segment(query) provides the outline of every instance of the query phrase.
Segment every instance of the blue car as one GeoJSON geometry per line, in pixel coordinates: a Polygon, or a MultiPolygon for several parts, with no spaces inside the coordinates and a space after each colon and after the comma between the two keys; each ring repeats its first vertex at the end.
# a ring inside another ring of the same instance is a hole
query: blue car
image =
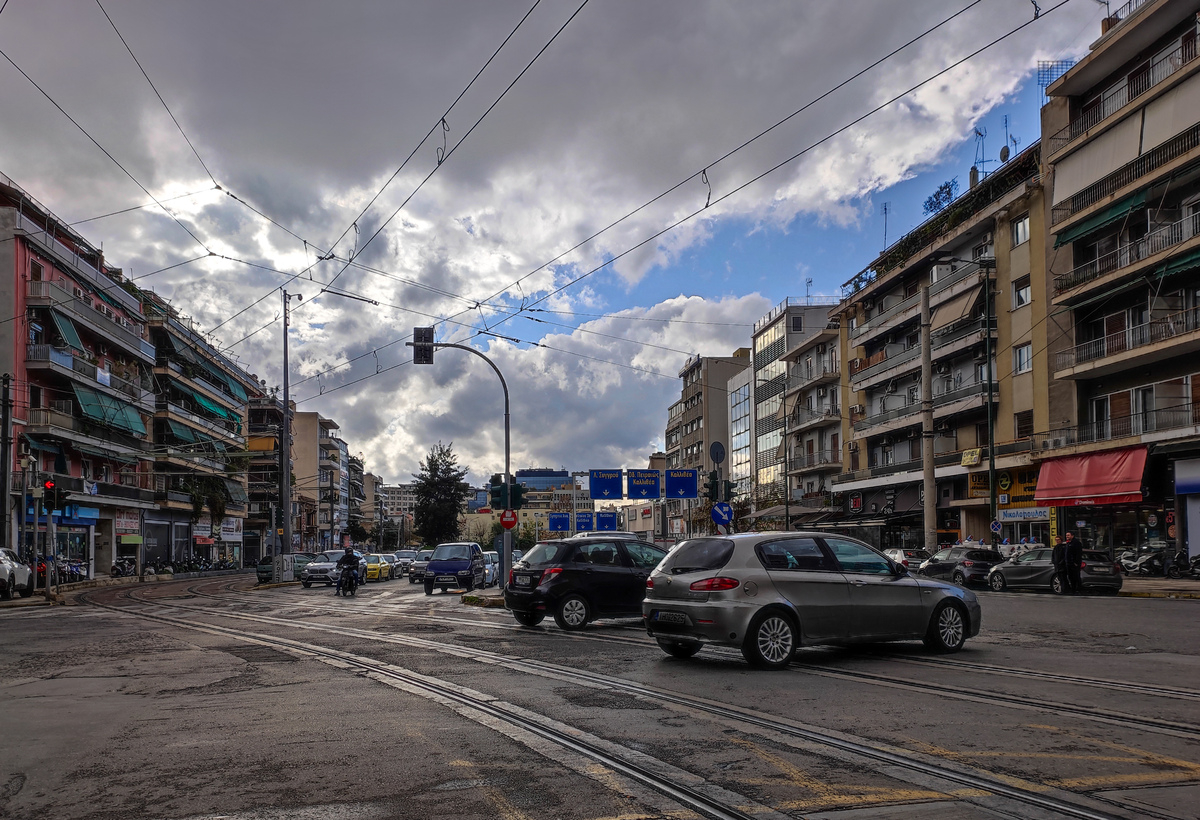
{"type": "Polygon", "coordinates": [[[435,586],[445,592],[451,589],[463,589],[468,592],[484,586],[485,572],[485,561],[482,548],[476,542],[455,542],[437,545],[423,575],[425,595],[432,595],[435,586]]]}

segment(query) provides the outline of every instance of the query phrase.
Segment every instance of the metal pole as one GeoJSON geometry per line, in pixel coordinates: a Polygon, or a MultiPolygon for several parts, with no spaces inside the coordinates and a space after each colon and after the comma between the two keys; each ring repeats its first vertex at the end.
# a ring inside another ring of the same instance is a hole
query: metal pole
{"type": "Polygon", "coordinates": [[[986,299],[985,320],[985,328],[987,367],[987,419],[989,474],[989,526],[992,548],[996,550],[998,542],[998,533],[991,530],[991,523],[997,520],[996,468],[995,463],[995,416],[993,400],[994,383],[992,330],[993,320],[992,282],[991,275],[992,265],[986,266],[980,263],[985,275],[985,295],[986,299]]]}
{"type": "Polygon", "coordinates": [[[934,410],[932,376],[931,310],[928,285],[923,285],[920,292],[921,395],[922,411],[922,448],[924,504],[923,509],[924,547],[932,554],[937,551],[937,500],[934,447],[934,410]]]}
{"type": "Polygon", "coordinates": [[[13,534],[11,509],[12,503],[11,491],[13,458],[12,451],[12,416],[13,402],[11,394],[12,375],[4,373],[2,377],[2,399],[0,399],[0,464],[2,468],[0,475],[0,493],[3,503],[0,513],[0,521],[2,521],[2,535],[0,535],[0,546],[12,547],[13,534]]]}
{"type": "Polygon", "coordinates": [[[283,289],[282,293],[283,301],[283,421],[280,445],[280,479],[278,501],[282,522],[282,542],[280,546],[280,554],[291,553],[292,541],[291,468],[291,426],[288,336],[290,320],[290,300],[293,296],[283,289]]]}
{"type": "MultiPolygon", "coordinates": [[[[26,513],[29,493],[30,475],[30,469],[33,461],[32,457],[27,456],[22,459],[23,487],[19,511],[18,555],[24,562],[25,554],[25,544],[27,532],[27,524],[26,513]]],[[[37,587],[36,558],[36,552],[33,552],[33,588],[35,592],[37,587]]],[[[35,511],[34,521],[36,530],[36,509],[35,511]]]]}
{"type": "MultiPolygon", "coordinates": [[[[785,445],[784,450],[783,479],[785,494],[784,500],[785,514],[785,531],[790,531],[791,527],[790,508],[790,480],[788,474],[788,460],[789,414],[785,412],[784,419],[784,439],[785,445]]],[[[799,406],[799,395],[797,395],[797,410],[799,406]]],[[[784,399],[786,412],[786,393],[784,399]]]]}

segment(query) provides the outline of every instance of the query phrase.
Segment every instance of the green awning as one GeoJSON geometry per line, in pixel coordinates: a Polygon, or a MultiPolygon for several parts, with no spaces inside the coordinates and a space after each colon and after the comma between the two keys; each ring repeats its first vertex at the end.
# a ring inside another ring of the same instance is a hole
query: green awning
{"type": "Polygon", "coordinates": [[[224,479],[227,490],[231,500],[240,503],[245,503],[249,501],[245,488],[238,482],[228,479],[224,479]]]}
{"type": "Polygon", "coordinates": [[[72,442],[71,446],[77,451],[84,454],[129,464],[135,464],[138,460],[135,456],[119,453],[72,442]]]}
{"type": "Polygon", "coordinates": [[[67,317],[62,315],[56,311],[51,310],[51,317],[59,333],[67,345],[81,352],[85,350],[82,342],[72,321],[67,317]]]}
{"type": "Polygon", "coordinates": [[[168,426],[172,434],[177,438],[188,443],[196,443],[195,433],[187,426],[173,420],[168,420],[168,426]]]}
{"type": "Polygon", "coordinates": [[[55,454],[61,453],[61,449],[58,445],[44,443],[27,435],[25,437],[28,444],[33,450],[55,454]]]}
{"type": "Polygon", "coordinates": [[[1165,262],[1156,269],[1155,274],[1157,278],[1162,278],[1184,272],[1200,266],[1200,249],[1195,249],[1190,252],[1165,262]]]}
{"type": "Polygon", "coordinates": [[[107,395],[79,385],[72,385],[74,392],[84,414],[88,418],[133,434],[145,435],[146,429],[138,411],[133,407],[107,395]]]}
{"type": "Polygon", "coordinates": [[[1126,198],[1104,210],[1057,234],[1054,245],[1056,249],[1086,235],[1124,219],[1130,212],[1142,206],[1146,198],[1146,191],[1142,191],[1126,198]]]}
{"type": "Polygon", "coordinates": [[[234,378],[231,377],[227,379],[227,384],[233,393],[241,402],[248,402],[248,396],[245,390],[239,382],[234,378]]]}
{"type": "Polygon", "coordinates": [[[194,399],[205,409],[211,413],[232,421],[239,419],[219,404],[211,400],[197,392],[193,392],[194,399]]]}

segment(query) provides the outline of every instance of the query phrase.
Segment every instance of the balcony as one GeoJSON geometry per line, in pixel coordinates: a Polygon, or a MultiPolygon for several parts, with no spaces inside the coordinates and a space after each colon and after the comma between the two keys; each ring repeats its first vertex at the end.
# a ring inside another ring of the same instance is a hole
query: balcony
{"type": "Polygon", "coordinates": [[[72,354],[69,349],[59,348],[44,344],[27,344],[25,364],[29,368],[46,367],[55,373],[84,382],[88,386],[113,395],[124,400],[130,400],[137,404],[146,412],[152,412],[153,402],[153,394],[134,383],[121,378],[107,371],[102,371],[94,365],[72,354]]]}
{"type": "Polygon", "coordinates": [[[1156,319],[1076,346],[1056,354],[1055,367],[1055,379],[1094,378],[1129,368],[1200,351],[1200,308],[1194,308],[1156,319]]]}
{"type": "Polygon", "coordinates": [[[179,416],[207,432],[221,436],[243,447],[245,446],[245,437],[236,433],[224,424],[200,416],[170,401],[162,396],[158,396],[155,407],[157,417],[164,418],[172,414],[179,416]]]}
{"type": "Polygon", "coordinates": [[[839,381],[841,374],[840,362],[834,361],[819,363],[818,367],[808,368],[800,366],[793,368],[793,373],[789,375],[787,386],[787,392],[792,392],[821,384],[832,383],[839,381]]]}
{"type": "MultiPolygon", "coordinates": [[[[923,470],[923,459],[911,459],[906,461],[883,464],[875,464],[867,468],[847,473],[843,473],[832,478],[832,484],[837,485],[874,477],[894,476],[903,473],[914,473],[923,470]]],[[[997,457],[1032,451],[1032,439],[1020,439],[995,446],[997,457]]],[[[935,468],[952,467],[960,465],[963,451],[959,450],[935,455],[934,463],[935,468]]],[[[987,448],[985,447],[980,450],[984,460],[988,459],[987,448]]]]}
{"type": "MultiPolygon", "coordinates": [[[[74,439],[82,438],[82,442],[118,451],[130,456],[149,458],[140,448],[142,439],[94,422],[89,422],[58,409],[48,408],[30,408],[26,432],[52,434],[61,438],[74,439]]],[[[69,401],[64,404],[74,404],[69,401]]]]}
{"type": "Polygon", "coordinates": [[[1177,222],[1160,228],[1133,242],[1119,245],[1117,249],[1077,267],[1068,273],[1055,277],[1054,282],[1056,296],[1101,278],[1116,273],[1142,262],[1159,253],[1182,244],[1200,235],[1200,212],[1192,214],[1177,222]]]}
{"type": "MultiPolygon", "coordinates": [[[[1183,404],[1178,406],[1144,412],[1056,430],[1035,435],[1033,440],[1037,450],[1043,453],[1060,449],[1095,443],[1117,442],[1126,439],[1138,439],[1149,442],[1164,439],[1178,439],[1188,436],[1200,436],[1200,404],[1183,404]]],[[[1137,443],[1125,441],[1121,444],[1137,443]]]]}
{"type": "MultiPolygon", "coordinates": [[[[864,389],[875,383],[890,379],[919,367],[920,347],[916,346],[888,357],[885,350],[863,361],[852,377],[851,389],[856,391],[864,389]]],[[[981,319],[963,325],[948,332],[935,335],[932,344],[934,362],[968,349],[984,339],[985,321],[981,319]]],[[[993,337],[997,334],[994,321],[991,328],[993,337]]]]}
{"type": "Polygon", "coordinates": [[[135,333],[99,311],[88,298],[78,297],[55,283],[43,281],[29,281],[27,285],[27,302],[28,306],[51,307],[60,310],[81,323],[90,331],[151,363],[155,357],[155,347],[135,333]]]}
{"type": "MultiPolygon", "coordinates": [[[[879,332],[919,316],[920,290],[851,330],[850,339],[856,344],[862,344],[879,332]]],[[[978,261],[967,264],[941,277],[929,286],[931,307],[961,292],[964,288],[953,288],[981,270],[978,261]]]]}
{"type": "Polygon", "coordinates": [[[827,408],[812,410],[802,407],[798,407],[789,415],[786,429],[787,435],[796,434],[809,429],[836,423],[840,425],[841,419],[840,407],[835,405],[827,408]]]}
{"type": "MultiPolygon", "coordinates": [[[[1200,147],[1200,123],[1188,129],[1068,198],[1065,204],[1054,207],[1052,211],[1052,225],[1056,226],[1127,187],[1149,176],[1158,170],[1200,147]]],[[[1055,227],[1053,231],[1057,233],[1059,229],[1055,227]]]]}
{"type": "MultiPolygon", "coordinates": [[[[934,418],[941,418],[984,405],[987,386],[986,381],[977,381],[950,390],[934,394],[934,418]]],[[[863,436],[877,434],[901,428],[916,421],[910,418],[921,413],[920,401],[864,418],[853,423],[854,432],[863,436]]],[[[993,390],[993,401],[999,401],[999,391],[998,387],[993,390]]]]}
{"type": "Polygon", "coordinates": [[[821,472],[840,468],[842,460],[840,452],[835,450],[822,450],[809,453],[804,453],[788,459],[787,470],[789,474],[808,472],[821,472]]]}
{"type": "Polygon", "coordinates": [[[1131,78],[1105,94],[1097,104],[1084,112],[1067,126],[1048,139],[1048,155],[1054,155],[1125,107],[1131,101],[1138,98],[1192,64],[1196,57],[1195,41],[1189,45],[1180,47],[1151,64],[1148,70],[1131,78]]]}

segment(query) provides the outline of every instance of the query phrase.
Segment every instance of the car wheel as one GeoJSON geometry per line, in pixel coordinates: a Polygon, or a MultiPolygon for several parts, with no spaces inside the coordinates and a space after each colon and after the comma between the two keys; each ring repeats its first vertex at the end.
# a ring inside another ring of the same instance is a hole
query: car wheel
{"type": "Polygon", "coordinates": [[[742,654],[750,664],[761,669],[776,670],[785,668],[790,662],[797,648],[797,640],[798,630],[790,617],[777,610],[771,610],[757,616],[751,624],[742,646],[742,654]]]}
{"type": "Polygon", "coordinates": [[[13,596],[13,584],[11,579],[4,587],[2,591],[0,591],[0,600],[12,600],[13,596]]]}
{"type": "Polygon", "coordinates": [[[952,578],[952,582],[958,585],[962,586],[966,586],[966,581],[964,576],[961,571],[954,571],[952,578]]]}
{"type": "Polygon", "coordinates": [[[701,643],[690,641],[682,641],[662,639],[658,639],[657,643],[664,652],[673,657],[683,659],[692,658],[701,648],[701,643]]]}
{"type": "Polygon", "coordinates": [[[965,642],[967,629],[967,617],[961,606],[951,601],[945,601],[934,611],[924,642],[927,647],[937,652],[952,653],[961,649],[965,642]]]}
{"type": "Polygon", "coordinates": [[[433,594],[433,590],[434,588],[433,584],[428,583],[424,584],[424,589],[425,595],[429,596],[433,594]]]}
{"type": "Polygon", "coordinates": [[[564,630],[578,630],[586,626],[591,617],[590,607],[585,599],[579,594],[569,594],[560,601],[554,615],[557,625],[564,630]]]}
{"type": "Polygon", "coordinates": [[[992,574],[989,579],[989,585],[992,590],[996,592],[1003,592],[1006,588],[1006,582],[1002,574],[997,572],[992,574]]]}
{"type": "Polygon", "coordinates": [[[1054,594],[1059,595],[1065,594],[1066,588],[1063,577],[1059,574],[1056,573],[1051,580],[1051,589],[1054,594]]]}
{"type": "Polygon", "coordinates": [[[513,614],[516,621],[522,625],[531,627],[536,626],[541,623],[544,618],[544,613],[538,612],[522,612],[514,611],[513,614]]]}
{"type": "Polygon", "coordinates": [[[302,581],[302,587],[307,589],[312,587],[312,583],[309,581],[302,581]]]}
{"type": "Polygon", "coordinates": [[[23,587],[19,588],[19,593],[22,598],[27,598],[31,596],[34,590],[33,585],[33,579],[31,575],[29,582],[23,587]]]}
{"type": "Polygon", "coordinates": [[[468,593],[472,592],[475,588],[474,579],[469,577],[464,586],[464,591],[468,593]]]}

